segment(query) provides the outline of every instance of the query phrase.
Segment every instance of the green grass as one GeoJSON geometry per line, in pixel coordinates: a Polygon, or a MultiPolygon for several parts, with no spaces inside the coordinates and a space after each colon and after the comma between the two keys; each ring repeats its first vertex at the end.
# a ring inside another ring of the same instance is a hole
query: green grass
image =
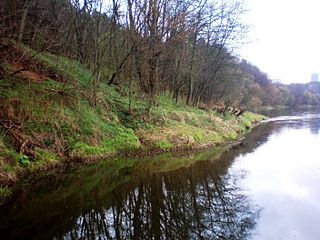
{"type": "Polygon", "coordinates": [[[247,112],[240,117],[230,114],[223,115],[211,110],[204,110],[187,106],[182,102],[175,104],[173,100],[166,94],[158,96],[159,106],[152,109],[152,120],[154,124],[154,128],[141,131],[140,136],[144,138],[148,143],[153,142],[159,143],[166,142],[174,146],[183,146],[221,143],[225,141],[237,139],[240,135],[248,131],[252,126],[252,122],[261,120],[263,116],[254,114],[247,112]]]}
{"type": "Polygon", "coordinates": [[[149,116],[147,113],[148,101],[140,97],[139,91],[135,90],[129,99],[130,91],[127,86],[109,86],[102,79],[97,94],[97,106],[90,105],[91,88],[90,84],[92,73],[82,65],[75,61],[61,56],[58,57],[49,53],[42,53],[36,54],[31,48],[26,50],[35,55],[35,59],[64,77],[67,82],[58,82],[52,79],[45,79],[38,81],[28,80],[13,76],[4,81],[0,81],[0,109],[4,114],[4,118],[8,116],[17,123],[21,123],[22,128],[21,134],[26,138],[34,140],[41,146],[34,149],[36,154],[33,158],[14,150],[12,138],[1,127],[0,142],[0,170],[14,174],[24,169],[33,172],[40,170],[49,164],[61,163],[65,155],[78,157],[105,156],[115,155],[122,152],[155,148],[165,150],[183,147],[194,147],[212,144],[217,144],[236,139],[252,127],[252,121],[259,121],[262,117],[246,112],[239,118],[230,114],[222,115],[210,110],[204,110],[188,106],[181,99],[176,103],[167,92],[157,97],[158,105],[152,108],[149,116]],[[11,160],[9,164],[2,160],[7,157],[11,160]],[[131,101],[132,113],[127,110],[131,101]]]}
{"type": "Polygon", "coordinates": [[[161,149],[169,149],[174,147],[174,145],[167,140],[166,139],[164,140],[157,140],[154,142],[154,146],[161,149]]]}
{"type": "Polygon", "coordinates": [[[243,131],[247,131],[248,129],[252,128],[253,125],[257,122],[265,119],[265,116],[259,114],[255,114],[251,112],[244,112],[241,116],[240,118],[241,120],[240,126],[243,131]]]}
{"type": "Polygon", "coordinates": [[[81,85],[79,86],[85,87],[89,85],[92,77],[92,73],[81,64],[75,60],[70,59],[63,56],[57,56],[47,52],[43,52],[39,53],[31,49],[24,45],[24,49],[28,52],[33,56],[34,56],[34,59],[45,64],[52,69],[56,70],[59,74],[63,75],[68,81],[69,79],[69,83],[73,82],[78,83],[81,85]]]}
{"type": "Polygon", "coordinates": [[[0,206],[7,202],[10,198],[12,194],[12,192],[10,188],[6,186],[0,186],[0,206]]]}

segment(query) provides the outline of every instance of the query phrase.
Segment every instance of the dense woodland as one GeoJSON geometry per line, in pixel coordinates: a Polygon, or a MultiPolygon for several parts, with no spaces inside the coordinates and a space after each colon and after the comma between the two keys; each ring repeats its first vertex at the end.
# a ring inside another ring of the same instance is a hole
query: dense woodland
{"type": "Polygon", "coordinates": [[[241,106],[249,108],[255,108],[263,106],[286,105],[290,106],[307,104],[312,105],[319,104],[319,84],[297,85],[288,86],[272,82],[265,73],[249,63],[236,57],[233,50],[242,43],[249,26],[241,23],[241,17],[245,12],[244,3],[240,0],[235,1],[203,0],[112,0],[5,0],[1,0],[1,37],[15,39],[18,44],[25,44],[40,52],[47,51],[78,60],[92,70],[92,89],[91,104],[96,105],[96,93],[101,81],[117,85],[128,90],[128,95],[138,91],[149,103],[150,108],[157,103],[157,96],[160,92],[169,91],[174,99],[184,98],[188,105],[211,104],[241,106]]]}

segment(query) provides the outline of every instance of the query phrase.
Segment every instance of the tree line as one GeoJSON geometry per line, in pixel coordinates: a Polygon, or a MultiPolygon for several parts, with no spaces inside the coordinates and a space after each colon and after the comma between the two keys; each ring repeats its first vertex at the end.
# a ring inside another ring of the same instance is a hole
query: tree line
{"type": "Polygon", "coordinates": [[[267,74],[263,72],[257,67],[249,63],[242,59],[241,66],[243,71],[249,73],[249,74],[253,81],[249,86],[249,91],[247,96],[251,102],[249,106],[253,108],[258,108],[262,106],[280,106],[295,107],[307,105],[310,106],[320,106],[320,82],[299,83],[285,84],[278,82],[273,81],[269,78],[267,74]]]}
{"type": "Polygon", "coordinates": [[[264,105],[289,105],[297,103],[294,93],[294,89],[274,83],[256,67],[236,57],[233,49],[240,45],[249,27],[241,22],[241,17],[245,13],[244,2],[240,0],[224,1],[218,0],[42,0],[2,0],[0,4],[0,20],[1,37],[15,39],[18,44],[25,44],[39,51],[47,51],[75,59],[92,70],[91,86],[92,93],[90,101],[93,105],[97,104],[96,96],[101,82],[126,88],[130,96],[139,91],[139,95],[148,102],[149,109],[157,103],[157,95],[167,91],[177,101],[182,98],[187,104],[197,106],[203,103],[210,104],[241,106],[252,108],[264,105]]]}

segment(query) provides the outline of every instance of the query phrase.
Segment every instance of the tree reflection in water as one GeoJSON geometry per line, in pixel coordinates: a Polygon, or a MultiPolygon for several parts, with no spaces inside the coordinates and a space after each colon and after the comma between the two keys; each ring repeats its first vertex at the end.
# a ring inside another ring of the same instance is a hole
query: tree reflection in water
{"type": "Polygon", "coordinates": [[[27,194],[21,204],[17,204],[13,210],[0,221],[0,237],[12,235],[6,239],[12,239],[29,234],[36,239],[172,239],[247,239],[254,231],[260,212],[259,208],[253,204],[245,191],[239,187],[239,181],[243,176],[242,172],[232,171],[231,165],[236,156],[250,152],[267,140],[270,135],[285,130],[285,126],[292,125],[298,127],[305,125],[315,132],[319,130],[319,120],[299,120],[289,122],[281,121],[262,124],[249,134],[241,145],[229,150],[220,157],[219,152],[199,157],[198,153],[180,159],[173,157],[154,160],[138,161],[128,167],[105,165],[99,165],[88,168],[79,174],[67,175],[63,181],[58,181],[50,187],[39,188],[27,194]],[[11,225],[19,219],[19,225],[11,225]]]}
{"type": "Polygon", "coordinates": [[[78,218],[72,230],[56,238],[79,239],[195,239],[244,239],[251,233],[254,228],[259,213],[258,209],[251,205],[249,199],[236,185],[238,177],[228,173],[228,161],[221,161],[201,162],[190,167],[167,173],[150,174],[146,179],[133,181],[129,184],[112,191],[111,204],[107,206],[98,201],[96,207],[89,212],[81,214],[78,218]]]}
{"type": "Polygon", "coordinates": [[[87,166],[76,171],[39,182],[30,187],[29,191],[22,192],[14,204],[8,209],[0,212],[0,238],[9,239],[43,239],[172,239],[246,239],[253,231],[259,216],[259,208],[253,205],[245,190],[239,188],[239,181],[243,176],[242,172],[233,171],[230,167],[236,156],[251,151],[267,140],[269,134],[277,130],[272,122],[258,127],[248,135],[241,145],[232,148],[222,154],[224,148],[217,147],[202,152],[186,154],[167,154],[136,160],[129,159],[114,161],[107,161],[87,166]]]}

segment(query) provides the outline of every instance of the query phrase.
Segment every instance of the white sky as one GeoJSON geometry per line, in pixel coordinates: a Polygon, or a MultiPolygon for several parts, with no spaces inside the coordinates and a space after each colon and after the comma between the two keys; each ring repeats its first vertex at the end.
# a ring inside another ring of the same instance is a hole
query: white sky
{"type": "Polygon", "coordinates": [[[255,65],[268,74],[271,79],[275,80],[279,80],[283,83],[302,82],[310,82],[312,73],[320,73],[320,0],[246,0],[249,11],[243,19],[254,26],[248,36],[249,43],[240,50],[240,55],[245,59],[255,65]]]}

